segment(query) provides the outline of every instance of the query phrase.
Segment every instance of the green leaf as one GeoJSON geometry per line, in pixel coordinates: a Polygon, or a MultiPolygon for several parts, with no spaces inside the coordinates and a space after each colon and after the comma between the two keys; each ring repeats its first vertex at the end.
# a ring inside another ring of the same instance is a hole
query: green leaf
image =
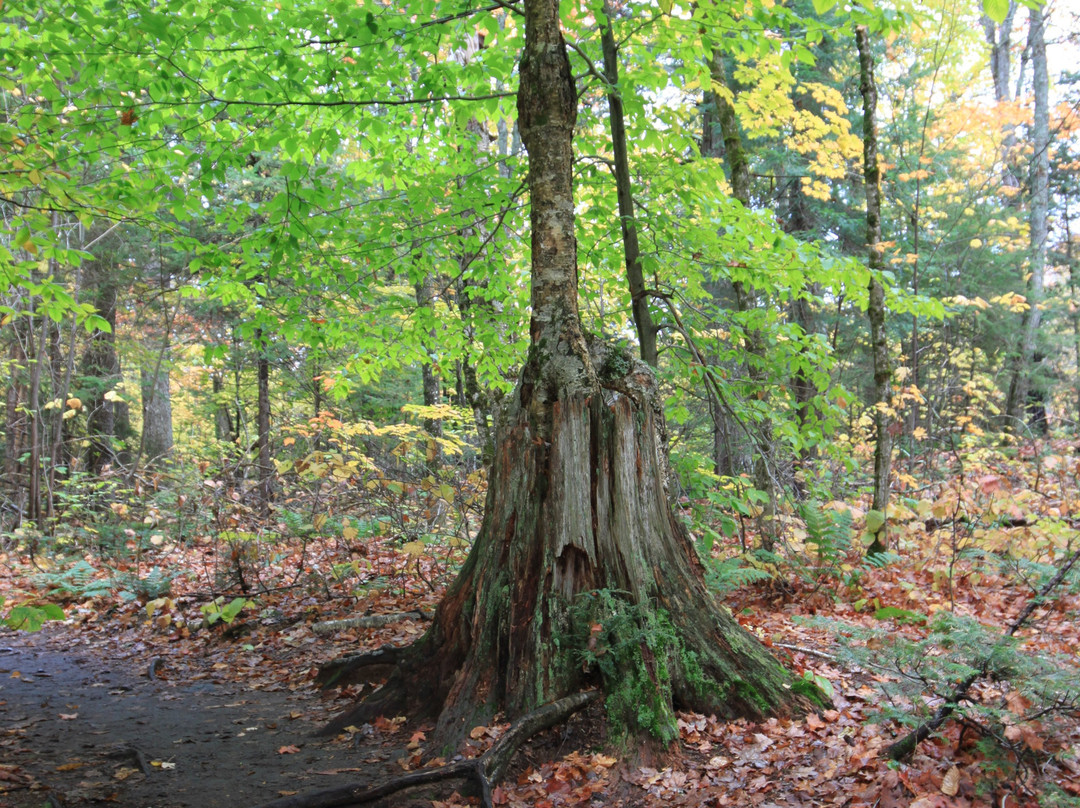
{"type": "Polygon", "coordinates": [[[48,603],[39,608],[44,612],[46,620],[63,620],[66,616],[62,608],[54,603],[48,603]]]}
{"type": "Polygon", "coordinates": [[[871,510],[866,515],[866,528],[871,533],[877,533],[886,522],[885,514],[877,510],[871,510]]]}
{"type": "Polygon", "coordinates": [[[900,623],[922,624],[926,622],[927,618],[925,615],[896,607],[884,607],[877,609],[874,613],[875,619],[882,620],[886,620],[893,619],[900,623]]]}
{"type": "Polygon", "coordinates": [[[1005,20],[1008,14],[1009,4],[1009,0],[983,0],[983,9],[986,15],[996,23],[1000,24],[1005,20]]]}
{"type": "Polygon", "coordinates": [[[836,4],[837,0],[813,0],[813,5],[815,12],[819,15],[823,15],[832,9],[836,4]]]}

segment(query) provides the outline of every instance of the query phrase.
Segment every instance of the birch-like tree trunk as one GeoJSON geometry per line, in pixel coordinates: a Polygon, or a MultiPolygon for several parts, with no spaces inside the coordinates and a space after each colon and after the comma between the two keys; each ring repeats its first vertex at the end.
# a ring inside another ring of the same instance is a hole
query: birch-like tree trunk
{"type": "Polygon", "coordinates": [[[1031,386],[1031,375],[1035,359],[1037,338],[1041,321],[1047,251],[1049,198],[1049,84],[1045,37],[1045,8],[1039,4],[1029,9],[1028,47],[1033,71],[1034,108],[1032,132],[1030,227],[1027,308],[1022,318],[1020,338],[1014,357],[1006,408],[1009,429],[1019,432],[1025,423],[1025,411],[1031,386]]]}

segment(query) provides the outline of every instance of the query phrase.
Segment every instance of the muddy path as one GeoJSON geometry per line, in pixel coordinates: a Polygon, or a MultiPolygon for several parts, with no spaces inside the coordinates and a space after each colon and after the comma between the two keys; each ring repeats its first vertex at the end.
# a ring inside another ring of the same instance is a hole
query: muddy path
{"type": "Polygon", "coordinates": [[[287,794],[382,778],[391,770],[394,747],[359,750],[345,740],[314,738],[311,733],[329,714],[314,690],[269,692],[222,680],[164,680],[156,675],[156,662],[138,667],[133,660],[108,659],[65,645],[63,636],[1,632],[0,637],[0,808],[34,808],[105,804],[122,808],[244,808],[287,794]]]}

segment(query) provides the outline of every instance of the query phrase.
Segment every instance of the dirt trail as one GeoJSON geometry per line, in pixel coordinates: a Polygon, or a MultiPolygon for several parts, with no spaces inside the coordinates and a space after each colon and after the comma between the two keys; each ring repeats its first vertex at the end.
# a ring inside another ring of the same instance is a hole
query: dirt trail
{"type": "Polygon", "coordinates": [[[160,681],[128,660],[109,660],[61,647],[44,632],[32,636],[0,632],[0,808],[29,808],[107,804],[121,808],[243,808],[289,793],[384,777],[391,752],[363,753],[339,741],[312,738],[311,733],[320,718],[315,692],[271,692],[248,689],[233,682],[160,681]],[[298,747],[298,752],[281,754],[282,747],[298,747]]]}

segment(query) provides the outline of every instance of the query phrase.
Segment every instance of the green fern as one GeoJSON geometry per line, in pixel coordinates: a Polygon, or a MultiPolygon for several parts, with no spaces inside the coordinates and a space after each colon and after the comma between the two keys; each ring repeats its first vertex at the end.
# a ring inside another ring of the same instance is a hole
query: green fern
{"type": "Polygon", "coordinates": [[[85,560],[80,560],[69,568],[56,572],[38,574],[35,578],[35,582],[46,590],[71,597],[82,598],[100,597],[110,595],[113,588],[113,582],[111,578],[102,579],[97,577],[99,572],[85,560]]]}
{"type": "Polygon", "coordinates": [[[775,575],[767,569],[754,565],[753,561],[744,556],[738,556],[720,560],[712,560],[707,569],[706,580],[711,587],[722,593],[753,584],[772,579],[775,575]]]}
{"type": "Polygon", "coordinates": [[[799,506],[799,513],[805,525],[807,536],[805,543],[815,550],[819,564],[823,566],[834,566],[839,564],[851,549],[851,529],[852,517],[850,511],[840,511],[824,509],[818,502],[808,502],[799,506]]]}

